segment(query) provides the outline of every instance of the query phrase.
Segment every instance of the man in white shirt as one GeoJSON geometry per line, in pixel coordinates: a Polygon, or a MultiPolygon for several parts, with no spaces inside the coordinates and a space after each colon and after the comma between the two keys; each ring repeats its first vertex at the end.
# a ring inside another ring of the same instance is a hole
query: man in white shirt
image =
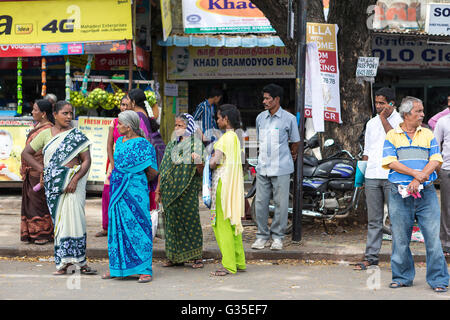
{"type": "Polygon", "coordinates": [[[383,233],[384,204],[388,202],[390,182],[387,180],[389,171],[382,168],[382,163],[383,149],[386,136],[386,133],[404,121],[395,109],[395,93],[393,89],[387,88],[381,88],[375,94],[375,103],[377,115],[367,123],[365,135],[365,144],[363,156],[363,160],[367,161],[367,166],[365,174],[365,191],[368,214],[368,230],[366,247],[364,260],[356,265],[356,270],[366,270],[369,265],[378,265],[379,257],[379,253],[381,248],[383,233]]]}
{"type": "MultiPolygon", "coordinates": [[[[441,205],[441,214],[440,237],[445,257],[450,257],[450,183],[450,113],[438,119],[434,132],[436,140],[441,150],[444,162],[439,172],[440,179],[441,205]]],[[[450,98],[449,101],[449,107],[446,109],[450,111],[450,98]]]]}

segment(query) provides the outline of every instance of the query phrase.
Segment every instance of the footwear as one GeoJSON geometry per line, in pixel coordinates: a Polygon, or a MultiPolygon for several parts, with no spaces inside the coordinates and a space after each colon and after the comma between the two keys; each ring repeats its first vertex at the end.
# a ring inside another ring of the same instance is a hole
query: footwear
{"type": "Polygon", "coordinates": [[[103,230],[95,234],[95,237],[104,237],[108,235],[108,234],[106,230],[103,230]]]}
{"type": "Polygon", "coordinates": [[[272,250],[282,250],[283,248],[283,243],[281,239],[274,239],[270,248],[272,250]]]}
{"type": "Polygon", "coordinates": [[[193,269],[197,269],[205,267],[204,266],[202,259],[197,259],[199,260],[195,260],[193,265],[192,266],[193,269]]]}
{"type": "Polygon", "coordinates": [[[44,245],[48,243],[50,241],[46,240],[36,240],[35,239],[34,244],[39,245],[44,245]]]}
{"type": "Polygon", "coordinates": [[[152,276],[150,275],[140,275],[139,280],[138,278],[138,283],[147,283],[152,281],[152,276]]]}
{"type": "Polygon", "coordinates": [[[225,276],[231,273],[226,269],[224,267],[223,269],[219,269],[214,272],[211,272],[211,275],[216,276],[225,276]]]}
{"type": "Polygon", "coordinates": [[[258,238],[252,245],[251,248],[259,250],[264,249],[264,248],[268,243],[269,241],[267,240],[258,238]]]}
{"type": "Polygon", "coordinates": [[[172,261],[168,261],[162,265],[164,266],[162,267],[169,267],[180,266],[184,266],[184,263],[173,263],[172,261]]]}
{"type": "Polygon", "coordinates": [[[378,262],[373,262],[366,260],[363,261],[355,264],[355,268],[352,269],[355,270],[359,270],[364,271],[362,270],[367,270],[368,267],[372,265],[378,265],[378,262]]]}
{"type": "Polygon", "coordinates": [[[392,282],[391,284],[390,282],[389,288],[395,289],[397,288],[406,287],[410,287],[407,285],[396,282],[392,282]]]}
{"type": "Polygon", "coordinates": [[[60,269],[53,273],[53,275],[57,276],[62,275],[68,274],[67,273],[68,268],[73,264],[67,264],[66,266],[61,269],[60,269]]]}
{"type": "Polygon", "coordinates": [[[112,278],[109,272],[104,274],[100,277],[105,280],[109,279],[113,279],[112,278]]]}
{"type": "Polygon", "coordinates": [[[443,287],[437,287],[433,288],[433,291],[437,293],[444,293],[448,291],[448,288],[445,286],[441,286],[443,287]]]}
{"type": "Polygon", "coordinates": [[[88,266],[84,266],[80,268],[80,273],[86,275],[95,275],[97,274],[97,270],[95,270],[91,268],[88,266]]]}

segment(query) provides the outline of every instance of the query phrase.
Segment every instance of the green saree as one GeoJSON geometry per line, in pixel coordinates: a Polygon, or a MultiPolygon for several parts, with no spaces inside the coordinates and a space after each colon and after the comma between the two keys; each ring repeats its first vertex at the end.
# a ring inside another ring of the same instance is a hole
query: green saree
{"type": "Polygon", "coordinates": [[[202,230],[199,213],[199,192],[201,189],[201,176],[195,173],[198,171],[191,157],[193,151],[199,155],[203,155],[203,145],[201,141],[192,136],[180,142],[172,141],[167,145],[160,169],[160,185],[161,199],[165,215],[165,226],[166,238],[165,240],[166,256],[168,260],[174,263],[179,263],[202,258],[203,239],[202,230]]]}

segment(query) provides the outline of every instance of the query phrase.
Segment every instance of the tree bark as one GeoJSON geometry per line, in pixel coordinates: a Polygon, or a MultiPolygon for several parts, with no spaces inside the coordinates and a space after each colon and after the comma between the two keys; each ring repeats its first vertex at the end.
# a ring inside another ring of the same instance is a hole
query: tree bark
{"type": "MultiPolygon", "coordinates": [[[[370,5],[374,5],[377,0],[331,0],[327,24],[337,24],[339,28],[338,39],[338,45],[340,80],[341,114],[342,124],[326,122],[326,131],[323,135],[322,141],[331,136],[355,155],[360,151],[356,140],[361,133],[365,123],[371,116],[371,106],[370,85],[366,83],[358,84],[355,76],[358,56],[371,56],[371,44],[367,22],[368,16],[366,12],[370,5]]],[[[286,46],[295,65],[297,44],[295,39],[288,39],[287,32],[288,10],[288,0],[251,0],[260,9],[269,20],[286,46]]],[[[308,12],[308,22],[325,23],[322,0],[307,0],[308,12]]],[[[294,0],[294,12],[297,13],[297,7],[299,0],[294,0]]]]}
{"type": "MultiPolygon", "coordinates": [[[[338,52],[340,79],[341,116],[342,124],[326,121],[325,131],[322,135],[322,143],[328,138],[332,138],[355,156],[360,152],[358,138],[361,134],[366,121],[370,119],[372,111],[371,100],[371,86],[367,83],[358,83],[355,76],[358,57],[363,56],[371,56],[371,41],[367,24],[368,15],[367,11],[370,6],[375,4],[377,0],[331,0],[327,24],[337,24],[339,28],[338,39],[338,52]]],[[[288,0],[251,0],[265,14],[285,44],[293,60],[296,61],[296,40],[287,39],[287,24],[288,0]]],[[[307,0],[308,10],[308,22],[325,23],[322,0],[307,0]]],[[[366,221],[364,194],[360,201],[356,219],[361,223],[366,221]]],[[[337,151],[332,148],[328,150],[323,150],[323,155],[326,156],[337,151]]],[[[296,6],[300,0],[296,0],[294,9],[297,13],[296,6]]]]}

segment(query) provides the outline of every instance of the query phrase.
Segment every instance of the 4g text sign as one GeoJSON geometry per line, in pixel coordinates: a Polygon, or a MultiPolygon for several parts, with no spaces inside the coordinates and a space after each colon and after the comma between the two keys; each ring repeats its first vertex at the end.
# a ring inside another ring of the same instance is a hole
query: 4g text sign
{"type": "Polygon", "coordinates": [[[99,0],[95,1],[83,0],[59,0],[57,1],[4,1],[0,7],[0,44],[20,44],[43,43],[98,41],[132,39],[131,0],[99,0]]]}

